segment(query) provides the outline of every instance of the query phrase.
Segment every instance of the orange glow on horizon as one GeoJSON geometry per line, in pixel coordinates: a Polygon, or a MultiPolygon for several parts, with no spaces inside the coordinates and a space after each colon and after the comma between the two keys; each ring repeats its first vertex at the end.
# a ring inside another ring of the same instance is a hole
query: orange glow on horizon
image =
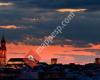
{"type": "MultiPolygon", "coordinates": [[[[52,58],[56,58],[60,59],[58,61],[61,63],[70,63],[75,62],[75,57],[73,56],[84,56],[82,57],[87,56],[87,57],[91,56],[95,57],[97,55],[95,54],[97,53],[93,52],[84,51],[84,49],[90,49],[93,47],[87,48],[77,48],[70,45],[71,46],[68,45],[64,46],[64,47],[56,45],[57,46],[49,46],[45,48],[41,54],[38,55],[43,59],[40,61],[44,61],[50,63],[50,59],[52,58]]],[[[22,58],[23,57],[24,59],[25,55],[26,54],[31,50],[35,51],[39,46],[26,45],[21,43],[20,43],[17,45],[12,43],[8,43],[7,46],[7,57],[8,59],[14,57],[18,57],[22,58]]],[[[84,61],[83,63],[85,63],[84,61]]]]}

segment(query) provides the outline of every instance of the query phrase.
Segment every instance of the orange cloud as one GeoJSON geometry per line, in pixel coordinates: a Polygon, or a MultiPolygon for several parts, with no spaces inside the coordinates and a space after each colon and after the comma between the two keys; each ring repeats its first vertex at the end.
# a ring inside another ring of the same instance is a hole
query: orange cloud
{"type": "Polygon", "coordinates": [[[66,52],[66,54],[79,56],[95,56],[97,55],[93,52],[80,51],[73,51],[69,52],[66,52]]]}
{"type": "Polygon", "coordinates": [[[1,29],[15,29],[26,28],[24,27],[20,27],[13,25],[9,25],[5,26],[0,26],[1,29]]]}
{"type": "Polygon", "coordinates": [[[91,49],[100,49],[100,44],[91,44],[91,49]]]}
{"type": "MultiPolygon", "coordinates": [[[[95,57],[96,55],[96,53],[94,52],[90,52],[84,51],[84,48],[78,48],[71,46],[67,45],[63,47],[57,45],[55,46],[51,45],[53,46],[46,47],[41,54],[38,55],[42,58],[41,61],[46,61],[44,62],[50,63],[50,59],[53,58],[58,58],[58,63],[65,63],[63,64],[68,63],[76,62],[75,61],[75,57],[73,56],[81,56],[85,57],[83,56],[91,57],[89,56],[95,57]],[[65,54],[65,56],[60,55],[61,54],[65,54]],[[81,51],[77,51],[78,50],[83,50],[81,51]],[[55,55],[56,54],[57,54],[59,55],[55,55]],[[75,49],[76,51],[74,51],[75,49]]],[[[7,46],[7,57],[8,59],[12,57],[25,57],[26,54],[29,53],[30,50],[33,50],[35,53],[35,51],[39,46],[30,45],[26,45],[21,43],[18,43],[18,45],[16,45],[12,43],[8,43],[7,46]]],[[[83,63],[85,63],[84,60],[83,63]]]]}
{"type": "Polygon", "coordinates": [[[16,29],[17,27],[13,25],[9,25],[7,26],[0,26],[0,28],[5,29],[16,29]]]}
{"type": "Polygon", "coordinates": [[[87,10],[88,9],[58,9],[57,11],[62,13],[67,12],[83,12],[87,10]]]}

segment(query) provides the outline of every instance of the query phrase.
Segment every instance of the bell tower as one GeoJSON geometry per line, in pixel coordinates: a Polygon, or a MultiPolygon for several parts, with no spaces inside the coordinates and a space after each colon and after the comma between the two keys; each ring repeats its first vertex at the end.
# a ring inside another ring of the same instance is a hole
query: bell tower
{"type": "Polygon", "coordinates": [[[6,43],[4,35],[3,34],[1,40],[0,53],[0,60],[1,58],[0,63],[2,65],[6,65],[6,43]]]}

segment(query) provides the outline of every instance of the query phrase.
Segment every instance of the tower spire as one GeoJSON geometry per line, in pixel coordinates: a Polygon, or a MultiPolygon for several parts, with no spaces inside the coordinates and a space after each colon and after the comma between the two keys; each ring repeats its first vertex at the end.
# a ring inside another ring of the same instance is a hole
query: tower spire
{"type": "Polygon", "coordinates": [[[6,50],[6,42],[4,34],[2,36],[1,42],[1,46],[3,50],[6,50]]]}
{"type": "Polygon", "coordinates": [[[0,53],[1,57],[0,58],[0,64],[2,65],[6,65],[6,42],[4,34],[3,33],[1,40],[0,53]]]}

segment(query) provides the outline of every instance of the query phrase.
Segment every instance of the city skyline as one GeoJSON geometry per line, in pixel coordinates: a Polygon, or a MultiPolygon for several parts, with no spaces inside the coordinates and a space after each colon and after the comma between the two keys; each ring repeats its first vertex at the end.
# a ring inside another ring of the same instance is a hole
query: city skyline
{"type": "Polygon", "coordinates": [[[42,61],[50,63],[51,58],[58,58],[58,62],[61,63],[75,63],[84,64],[93,62],[96,57],[100,57],[100,36],[99,38],[100,32],[100,26],[99,28],[100,22],[100,9],[99,11],[100,5],[100,1],[98,0],[93,1],[89,0],[42,0],[16,0],[0,0],[0,36],[2,36],[2,31],[3,33],[4,31],[7,42],[7,59],[11,58],[12,57],[23,57],[31,50],[35,51],[39,46],[50,34],[61,22],[70,12],[74,12],[76,14],[74,19],[66,26],[62,32],[62,34],[57,35],[57,37],[53,40],[53,44],[50,44],[49,47],[46,47],[41,54],[39,54],[42,59],[42,61]]]}

